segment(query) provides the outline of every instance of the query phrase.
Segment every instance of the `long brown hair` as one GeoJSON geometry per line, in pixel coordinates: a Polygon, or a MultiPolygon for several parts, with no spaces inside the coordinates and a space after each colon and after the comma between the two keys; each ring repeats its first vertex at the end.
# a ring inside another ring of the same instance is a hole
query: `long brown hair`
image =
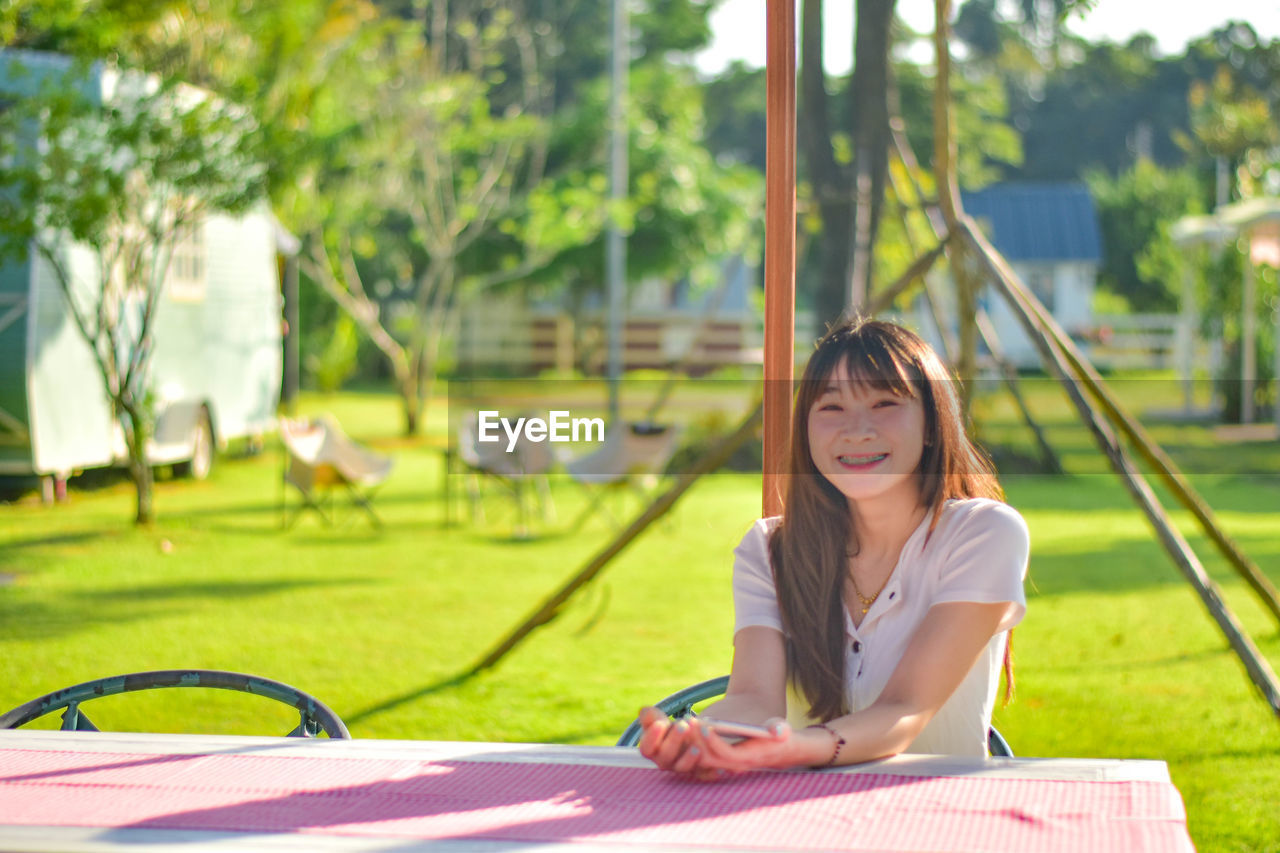
{"type": "MultiPolygon", "coordinates": [[[[1004,500],[990,460],[968,437],[953,377],[936,353],[914,333],[890,322],[856,319],[832,328],[817,346],[804,371],[796,396],[783,518],[770,537],[770,556],[784,629],[789,677],[811,705],[810,716],[824,722],[848,712],[845,689],[845,646],[843,590],[848,571],[848,555],[858,550],[847,498],[818,471],[807,439],[810,410],[839,365],[846,364],[849,376],[896,395],[920,399],[924,412],[924,445],[918,471],[921,504],[933,512],[932,531],[945,500],[978,497],[1004,500]]],[[[1005,649],[1006,699],[1012,687],[1011,657],[1005,649]]]]}

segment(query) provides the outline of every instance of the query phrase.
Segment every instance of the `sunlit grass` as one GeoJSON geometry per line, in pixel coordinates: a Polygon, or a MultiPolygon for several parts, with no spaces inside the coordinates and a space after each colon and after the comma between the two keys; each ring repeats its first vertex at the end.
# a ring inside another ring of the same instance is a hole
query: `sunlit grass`
{"type": "MultiPolygon", "coordinates": [[[[426,439],[404,439],[395,399],[380,393],[353,393],[303,400],[303,412],[332,411],[354,437],[396,457],[394,473],[374,502],[386,525],[380,532],[340,502],[335,528],[305,515],[288,531],[280,529],[281,461],[275,446],[255,457],[220,460],[209,482],[163,481],[158,486],[159,523],[148,531],[129,527],[131,490],[119,479],[101,478],[93,489],[73,487],[68,504],[43,508],[31,497],[0,511],[0,607],[0,710],[52,689],[99,676],[146,669],[200,667],[242,670],[290,682],[331,704],[358,737],[612,743],[641,705],[690,682],[727,671],[731,650],[730,552],[761,506],[758,474],[717,474],[699,482],[673,512],[623,552],[596,583],[489,672],[457,679],[614,535],[616,529],[599,514],[574,533],[565,529],[583,505],[583,494],[563,477],[551,478],[557,517],[528,542],[511,537],[516,517],[509,498],[489,487],[484,524],[468,520],[460,501],[446,526],[443,461],[445,400],[431,409],[426,439]]],[[[1169,560],[1054,388],[1033,386],[1030,399],[1071,474],[1061,477],[1011,472],[1004,478],[1010,501],[1025,514],[1034,537],[1028,615],[1016,634],[1017,700],[998,712],[997,722],[1020,755],[1154,758],[1167,761],[1187,805],[1193,838],[1202,850],[1273,850],[1280,835],[1280,724],[1255,693],[1203,606],[1169,560]]],[[[1274,444],[1222,445],[1206,427],[1152,422],[1235,539],[1275,582],[1280,582],[1280,452],[1274,444]]],[[[282,734],[296,723],[290,710],[258,699],[206,691],[164,691],[92,702],[85,709],[102,728],[282,734]]],[[[1274,668],[1280,666],[1276,623],[1210,547],[1186,511],[1171,512],[1274,668]]],[[[979,402],[984,434],[1029,455],[1031,444],[1007,402],[996,397],[979,402]]],[[[624,497],[614,513],[626,518],[640,503],[624,497]]],[[[1153,407],[1163,398],[1132,393],[1128,398],[1153,407]]],[[[461,475],[451,475],[454,496],[465,493],[461,475]]]]}

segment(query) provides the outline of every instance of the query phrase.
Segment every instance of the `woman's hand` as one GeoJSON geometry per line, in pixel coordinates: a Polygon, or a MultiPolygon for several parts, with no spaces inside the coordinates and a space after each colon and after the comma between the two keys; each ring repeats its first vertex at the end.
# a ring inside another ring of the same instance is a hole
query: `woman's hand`
{"type": "Polygon", "coordinates": [[[639,745],[641,754],[663,769],[706,781],[722,778],[730,773],[761,769],[773,769],[822,764],[830,757],[833,747],[829,734],[820,730],[795,732],[783,718],[773,718],[765,723],[773,736],[737,740],[725,739],[694,718],[671,720],[655,707],[641,710],[640,720],[643,731],[639,745]]]}
{"type": "Polygon", "coordinates": [[[700,779],[715,779],[718,775],[714,769],[709,770],[702,768],[700,763],[705,751],[695,721],[683,719],[671,720],[657,707],[646,707],[641,710],[639,716],[642,732],[638,745],[640,753],[662,769],[693,776],[700,779]]]}
{"type": "Polygon", "coordinates": [[[754,737],[738,739],[726,739],[705,725],[697,726],[696,740],[701,752],[699,767],[724,772],[739,772],[757,769],[780,769],[824,763],[830,753],[829,735],[820,731],[821,737],[817,737],[808,729],[794,732],[785,719],[774,717],[764,724],[773,733],[771,737],[754,737]]]}

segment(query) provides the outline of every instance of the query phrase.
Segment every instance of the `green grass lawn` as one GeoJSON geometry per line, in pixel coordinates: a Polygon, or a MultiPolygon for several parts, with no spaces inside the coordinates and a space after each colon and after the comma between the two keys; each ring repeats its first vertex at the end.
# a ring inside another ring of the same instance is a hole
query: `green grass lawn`
{"type": "MultiPolygon", "coordinates": [[[[398,438],[400,414],[388,395],[352,394],[304,399],[304,412],[333,411],[352,435],[396,457],[396,468],[375,502],[387,525],[380,533],[342,506],[333,529],[307,516],[287,532],[279,529],[280,459],[274,446],[259,456],[221,459],[208,482],[164,481],[157,485],[158,524],[151,530],[132,529],[129,484],[104,476],[72,488],[68,503],[45,508],[29,497],[0,510],[0,709],[83,679],[134,670],[193,667],[242,670],[283,680],[321,697],[345,719],[356,737],[612,743],[640,706],[685,684],[728,671],[731,649],[730,551],[759,511],[759,475],[726,472],[702,479],[670,515],[627,549],[556,621],[533,634],[492,671],[455,680],[610,539],[615,530],[599,515],[574,534],[564,530],[584,500],[573,483],[552,477],[558,519],[531,541],[510,538],[515,513],[499,492],[488,495],[486,523],[445,523],[440,433],[419,441],[398,438]]],[[[1201,850],[1280,850],[1280,723],[1258,697],[1216,627],[1053,389],[1033,383],[1030,398],[1071,473],[1063,478],[1010,472],[1004,479],[1010,500],[1030,523],[1033,541],[1028,613],[1016,637],[1017,701],[997,713],[997,723],[1020,755],[1165,759],[1187,805],[1192,837],[1201,850]]],[[[1184,465],[1233,538],[1280,584],[1280,450],[1275,443],[1223,446],[1205,427],[1154,423],[1150,427],[1184,465]]],[[[85,707],[100,728],[285,733],[297,720],[283,705],[216,691],[161,691],[94,702],[85,707]]],[[[1280,638],[1276,626],[1181,510],[1172,513],[1273,667],[1280,668],[1280,638]]],[[[980,400],[984,438],[1027,456],[1031,446],[1003,397],[980,400]]],[[[1156,383],[1125,394],[1138,408],[1164,398],[1156,383]]],[[[441,402],[428,420],[438,428],[446,410],[441,402]]],[[[640,508],[634,500],[615,509],[623,516],[640,508]]]]}

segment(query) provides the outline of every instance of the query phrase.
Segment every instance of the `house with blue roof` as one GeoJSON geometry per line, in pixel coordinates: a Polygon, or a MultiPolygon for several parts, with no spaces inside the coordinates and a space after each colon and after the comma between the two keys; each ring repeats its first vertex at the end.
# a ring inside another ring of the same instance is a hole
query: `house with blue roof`
{"type": "MultiPolygon", "coordinates": [[[[1074,183],[1017,183],[999,184],[961,195],[965,212],[976,220],[988,238],[1022,280],[1068,333],[1077,339],[1091,335],[1095,324],[1092,306],[1098,271],[1102,261],[1102,243],[1096,208],[1084,184],[1074,183]]],[[[986,287],[981,298],[1008,358],[1019,366],[1039,366],[1038,352],[1001,296],[986,287]]]]}

